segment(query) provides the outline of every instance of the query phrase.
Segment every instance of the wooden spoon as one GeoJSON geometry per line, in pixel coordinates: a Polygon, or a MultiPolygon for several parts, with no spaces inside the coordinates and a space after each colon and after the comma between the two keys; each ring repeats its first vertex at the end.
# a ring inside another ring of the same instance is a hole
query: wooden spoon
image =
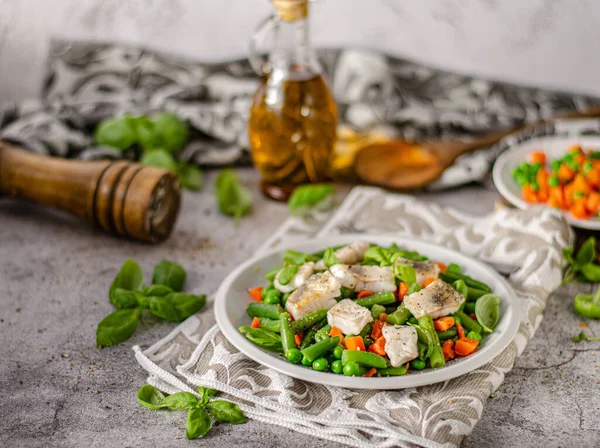
{"type": "MultiPolygon", "coordinates": [[[[512,133],[539,126],[542,122],[538,122],[513,129],[497,132],[465,142],[461,141],[428,141],[416,143],[399,140],[394,140],[387,142],[370,144],[358,151],[354,163],[354,169],[357,176],[365,183],[377,185],[392,189],[407,190],[422,188],[440,177],[444,170],[453,163],[460,155],[490,146],[512,133]]],[[[600,108],[594,107],[584,112],[565,115],[559,118],[575,118],[592,117],[600,115],[600,108]]]]}

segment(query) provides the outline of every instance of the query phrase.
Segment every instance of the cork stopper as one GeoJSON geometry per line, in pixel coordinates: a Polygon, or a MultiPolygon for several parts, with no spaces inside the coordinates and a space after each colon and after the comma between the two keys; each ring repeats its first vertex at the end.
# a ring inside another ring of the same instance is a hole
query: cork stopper
{"type": "Polygon", "coordinates": [[[283,21],[291,22],[303,19],[307,17],[308,13],[308,0],[273,0],[274,5],[279,16],[283,21]]]}

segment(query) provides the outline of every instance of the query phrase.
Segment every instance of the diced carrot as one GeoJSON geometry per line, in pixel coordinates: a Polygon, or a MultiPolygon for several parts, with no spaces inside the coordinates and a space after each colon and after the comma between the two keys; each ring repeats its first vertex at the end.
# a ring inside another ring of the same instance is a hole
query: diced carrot
{"type": "Polygon", "coordinates": [[[373,367],[374,368],[369,369],[369,371],[362,376],[364,377],[372,377],[377,373],[377,369],[373,367]]]}
{"type": "Polygon", "coordinates": [[[557,176],[560,180],[565,182],[573,179],[575,175],[575,172],[564,163],[562,163],[557,173],[557,176]]]}
{"type": "Polygon", "coordinates": [[[534,203],[537,202],[537,197],[535,192],[531,186],[529,185],[524,185],[522,188],[522,195],[524,200],[530,203],[534,203]]]}
{"type": "Polygon", "coordinates": [[[262,293],[264,288],[262,287],[257,287],[255,288],[249,289],[249,294],[255,301],[259,302],[263,301],[262,293]]]}
{"type": "Polygon", "coordinates": [[[369,291],[365,290],[364,290],[360,292],[359,292],[357,296],[358,299],[366,297],[373,295],[373,293],[369,291]]]}
{"type": "Polygon", "coordinates": [[[456,322],[457,334],[459,338],[465,337],[465,333],[464,329],[460,323],[458,322],[456,322]]]}
{"type": "Polygon", "coordinates": [[[386,339],[382,336],[374,341],[370,346],[368,350],[369,351],[373,353],[375,353],[381,356],[386,356],[385,347],[386,339]]]}
{"type": "Polygon", "coordinates": [[[441,262],[436,262],[435,264],[437,265],[441,272],[443,272],[447,269],[447,265],[441,262]]]}
{"type": "Polygon", "coordinates": [[[298,347],[300,346],[302,342],[304,337],[304,333],[297,333],[299,334],[295,334],[294,337],[297,348],[298,347]]]}
{"type": "Polygon", "coordinates": [[[600,188],[600,170],[599,166],[595,166],[585,174],[585,177],[588,183],[592,186],[596,188],[600,188]]]}
{"type": "Polygon", "coordinates": [[[582,153],[583,151],[583,150],[580,144],[572,144],[568,149],[568,153],[582,153]]]}
{"type": "Polygon", "coordinates": [[[589,216],[586,206],[586,198],[582,197],[576,199],[573,204],[569,210],[574,217],[578,219],[587,219],[589,216]]]}
{"type": "Polygon", "coordinates": [[[540,151],[534,151],[530,153],[530,163],[539,163],[543,165],[546,163],[546,156],[544,152],[540,151]]]}
{"type": "Polygon", "coordinates": [[[566,185],[565,184],[563,191],[563,200],[564,208],[566,209],[570,209],[573,204],[574,199],[573,198],[573,184],[571,183],[566,185]]]}
{"type": "Polygon", "coordinates": [[[428,286],[436,280],[436,278],[430,277],[428,278],[426,278],[423,284],[423,287],[427,287],[428,286]]]}
{"type": "Polygon", "coordinates": [[[365,347],[363,339],[361,336],[353,336],[355,337],[345,338],[344,343],[347,349],[350,350],[361,351],[365,351],[365,347]]]}
{"type": "Polygon", "coordinates": [[[382,336],[382,330],[383,326],[385,326],[386,322],[378,319],[373,324],[372,330],[371,333],[371,337],[374,341],[382,336]]]}
{"type": "Polygon", "coordinates": [[[404,282],[400,282],[398,290],[398,300],[401,301],[403,300],[407,293],[408,293],[409,289],[408,285],[404,282]]]}
{"type": "Polygon", "coordinates": [[[580,153],[574,156],[573,160],[581,166],[586,160],[586,158],[584,154],[580,153]]]}
{"type": "Polygon", "coordinates": [[[457,355],[463,356],[467,356],[473,353],[477,348],[479,344],[477,340],[466,337],[462,337],[455,343],[454,350],[457,355]]]}
{"type": "Polygon", "coordinates": [[[260,319],[258,317],[254,317],[251,324],[251,328],[258,329],[256,328],[260,328],[260,319]]]}
{"type": "Polygon", "coordinates": [[[593,214],[597,214],[600,210],[600,193],[592,190],[588,196],[586,203],[586,207],[589,213],[593,214]]]}
{"type": "Polygon", "coordinates": [[[446,361],[450,360],[455,358],[454,341],[451,339],[447,339],[442,346],[442,352],[446,361]]]}
{"type": "Polygon", "coordinates": [[[341,330],[337,327],[333,326],[330,331],[330,335],[331,337],[340,336],[343,342],[344,336],[344,335],[341,330]]]}
{"type": "Polygon", "coordinates": [[[574,193],[581,192],[585,195],[590,194],[588,193],[592,190],[589,184],[583,176],[582,174],[577,174],[574,179],[573,184],[573,191],[574,193]]]}
{"type": "Polygon", "coordinates": [[[440,331],[445,331],[454,326],[455,322],[454,318],[449,316],[445,316],[437,319],[434,322],[434,326],[435,330],[440,331]]]}
{"type": "Polygon", "coordinates": [[[378,320],[383,322],[386,323],[387,319],[387,314],[384,312],[380,314],[378,320]]]}
{"type": "Polygon", "coordinates": [[[556,187],[550,187],[549,192],[549,196],[548,203],[552,206],[558,208],[563,208],[564,206],[563,189],[561,185],[556,187]]]}

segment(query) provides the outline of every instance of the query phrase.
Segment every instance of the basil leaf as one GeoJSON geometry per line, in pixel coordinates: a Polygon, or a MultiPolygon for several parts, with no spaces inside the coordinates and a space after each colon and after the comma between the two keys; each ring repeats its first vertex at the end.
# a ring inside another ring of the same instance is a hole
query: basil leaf
{"type": "Polygon", "coordinates": [[[298,271],[298,267],[296,266],[289,266],[284,268],[283,268],[279,274],[278,281],[280,285],[285,285],[289,284],[297,273],[298,271]]]}
{"type": "Polygon", "coordinates": [[[418,292],[422,290],[423,289],[422,286],[417,283],[412,283],[414,284],[411,284],[407,293],[407,295],[410,295],[416,292],[418,292]]]}
{"type": "Polygon", "coordinates": [[[140,293],[147,297],[154,296],[160,297],[168,295],[170,293],[174,292],[173,289],[165,285],[155,284],[157,285],[152,285],[142,288],[140,293]]]}
{"type": "Polygon", "coordinates": [[[124,263],[111,285],[109,291],[109,299],[114,306],[118,308],[128,308],[136,305],[132,305],[132,298],[122,296],[118,298],[116,296],[116,292],[117,288],[128,291],[134,291],[143,288],[143,273],[139,265],[133,259],[128,258],[124,263]]]}
{"type": "Polygon", "coordinates": [[[189,392],[178,392],[168,396],[164,399],[163,403],[171,409],[176,410],[190,409],[195,406],[198,402],[197,397],[193,394],[189,392]]]}
{"type": "Polygon", "coordinates": [[[572,265],[575,264],[573,257],[574,250],[573,246],[569,246],[564,248],[563,249],[563,255],[567,262],[572,265]]]}
{"type": "Polygon", "coordinates": [[[199,296],[183,293],[173,293],[162,297],[150,297],[148,307],[151,312],[158,317],[175,322],[180,322],[199,311],[206,304],[206,295],[199,296]]]}
{"type": "Polygon", "coordinates": [[[283,258],[284,262],[289,265],[300,266],[304,264],[309,261],[316,261],[316,259],[313,255],[299,252],[289,249],[285,251],[283,258]]]}
{"type": "Polygon", "coordinates": [[[499,309],[500,305],[500,300],[498,296],[493,294],[485,294],[476,301],[475,311],[476,319],[483,328],[484,332],[491,333],[498,323],[500,311],[499,309]]]}
{"type": "Polygon", "coordinates": [[[215,193],[217,198],[219,209],[223,214],[234,217],[236,220],[249,213],[252,205],[252,197],[250,192],[241,184],[239,179],[235,173],[229,169],[225,169],[220,172],[215,181],[215,193]]]}
{"type": "Polygon", "coordinates": [[[456,280],[452,285],[456,291],[463,295],[466,298],[468,294],[468,287],[464,281],[462,280],[456,280]]]}
{"type": "Polygon", "coordinates": [[[312,185],[305,185],[297,187],[293,192],[288,202],[288,205],[290,213],[297,215],[303,210],[313,207],[331,195],[335,193],[335,188],[333,186],[325,184],[314,184],[312,185]]]}
{"type": "Polygon", "coordinates": [[[121,309],[114,312],[105,317],[98,325],[96,335],[96,345],[100,347],[109,347],[123,342],[129,339],[137,329],[140,311],[137,307],[132,309],[121,309]]]}
{"type": "Polygon", "coordinates": [[[189,131],[187,124],[176,115],[171,113],[162,113],[153,120],[154,128],[154,139],[157,145],[158,146],[163,148],[173,154],[177,153],[182,150],[188,141],[189,131]]]}
{"type": "Polygon", "coordinates": [[[178,173],[180,182],[183,187],[188,189],[197,191],[202,189],[204,181],[203,173],[197,166],[187,163],[182,163],[179,167],[178,173]]]}
{"type": "Polygon", "coordinates": [[[161,145],[154,139],[154,124],[148,116],[142,115],[137,117],[131,117],[129,121],[136,133],[138,143],[143,149],[148,150],[159,147],[161,145]]]}
{"type": "Polygon", "coordinates": [[[171,154],[167,150],[160,148],[145,152],[140,160],[141,164],[148,166],[165,169],[172,172],[177,173],[178,169],[178,164],[171,154]]]}
{"type": "Polygon", "coordinates": [[[332,248],[328,248],[325,252],[323,258],[324,263],[327,268],[340,263],[333,249],[332,248]]]}
{"type": "Polygon", "coordinates": [[[201,437],[207,434],[210,430],[212,426],[212,421],[210,417],[203,408],[196,407],[189,410],[188,413],[186,425],[186,439],[193,439],[201,437]]]}
{"type": "Polygon", "coordinates": [[[152,409],[157,410],[162,409],[168,406],[164,404],[165,396],[161,392],[152,385],[146,384],[138,390],[137,395],[138,402],[143,406],[152,409]]]}
{"type": "Polygon", "coordinates": [[[250,341],[256,345],[267,350],[279,352],[283,352],[281,337],[279,334],[259,328],[255,329],[247,326],[242,326],[237,329],[250,341]]]}
{"type": "Polygon", "coordinates": [[[137,135],[133,127],[129,117],[124,117],[120,118],[108,118],[103,120],[97,127],[94,134],[94,140],[97,145],[103,146],[107,146],[119,149],[123,151],[134,145],[137,141],[137,135]]]}
{"type": "Polygon", "coordinates": [[[577,265],[582,266],[593,262],[595,258],[595,238],[590,236],[583,244],[580,248],[575,257],[575,261],[577,265]]]}
{"type": "Polygon", "coordinates": [[[201,386],[199,386],[198,389],[198,393],[202,395],[203,396],[214,397],[218,395],[219,391],[215,389],[201,386]]]}
{"type": "Polygon", "coordinates": [[[182,291],[183,289],[186,278],[186,272],[180,264],[165,260],[164,260],[155,266],[153,276],[153,285],[164,285],[169,287],[178,292],[182,291]]]}
{"type": "Polygon", "coordinates": [[[598,283],[600,282],[600,266],[596,265],[592,263],[590,263],[580,267],[580,272],[585,278],[587,280],[591,282],[598,283]]]}
{"type": "Polygon", "coordinates": [[[363,260],[363,264],[367,265],[382,266],[390,266],[390,256],[388,252],[385,248],[378,246],[372,246],[365,251],[363,260]]]}
{"type": "Polygon", "coordinates": [[[241,424],[246,422],[246,418],[244,414],[235,403],[222,400],[215,400],[207,404],[207,410],[215,417],[217,421],[234,424],[241,424]]]}
{"type": "Polygon", "coordinates": [[[413,267],[407,264],[402,263],[398,263],[393,266],[393,271],[395,276],[405,283],[411,286],[416,283],[416,273],[413,267]]]}
{"type": "Polygon", "coordinates": [[[113,305],[118,309],[131,308],[137,307],[139,303],[139,299],[141,295],[139,291],[132,291],[126,290],[122,288],[116,287],[112,292],[110,296],[110,300],[113,305]]]}

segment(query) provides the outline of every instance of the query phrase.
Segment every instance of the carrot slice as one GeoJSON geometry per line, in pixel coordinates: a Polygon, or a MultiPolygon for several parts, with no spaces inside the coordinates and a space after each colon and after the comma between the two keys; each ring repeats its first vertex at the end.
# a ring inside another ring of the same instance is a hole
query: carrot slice
{"type": "Polygon", "coordinates": [[[566,165],[566,164],[562,163],[557,173],[557,177],[562,181],[568,181],[572,180],[575,176],[575,172],[566,165]]]}
{"type": "Polygon", "coordinates": [[[530,185],[524,185],[522,188],[522,194],[523,198],[526,202],[533,203],[537,202],[537,197],[536,193],[530,185]]]}
{"type": "Polygon", "coordinates": [[[435,330],[440,331],[445,331],[454,326],[455,322],[454,318],[449,316],[445,316],[435,320],[434,322],[434,326],[435,330]]]}
{"type": "Polygon", "coordinates": [[[582,174],[577,174],[574,179],[573,182],[573,192],[575,193],[580,192],[586,195],[591,191],[591,187],[582,174]]]}
{"type": "Polygon", "coordinates": [[[260,328],[260,319],[258,317],[254,317],[251,324],[251,328],[258,329],[256,328],[260,328]]]}
{"type": "Polygon", "coordinates": [[[360,292],[359,292],[357,296],[358,299],[366,297],[373,295],[373,293],[369,291],[365,290],[364,290],[360,292]]]}
{"type": "Polygon", "coordinates": [[[423,284],[423,287],[427,287],[428,286],[436,280],[436,278],[430,277],[428,278],[426,278],[423,284]]]}
{"type": "Polygon", "coordinates": [[[382,330],[383,326],[385,326],[386,322],[378,319],[374,322],[371,333],[371,337],[373,340],[377,340],[378,338],[382,337],[382,330]]]}
{"type": "Polygon", "coordinates": [[[401,301],[403,300],[407,293],[408,293],[409,289],[408,285],[404,282],[400,282],[398,290],[398,300],[401,301]]]}
{"type": "Polygon", "coordinates": [[[346,338],[344,341],[345,346],[349,350],[362,351],[366,351],[363,339],[361,336],[353,336],[355,337],[346,338]]]}
{"type": "Polygon", "coordinates": [[[590,185],[596,188],[600,188],[600,170],[598,166],[595,166],[585,174],[585,178],[590,185]]]}
{"type": "Polygon", "coordinates": [[[300,346],[302,342],[304,337],[304,333],[297,333],[299,334],[295,334],[294,337],[297,348],[298,347],[300,346]]]}
{"type": "Polygon", "coordinates": [[[464,329],[460,323],[458,322],[456,322],[457,334],[459,338],[465,337],[465,333],[464,329]]]}
{"type": "Polygon", "coordinates": [[[441,272],[443,272],[447,269],[447,265],[441,262],[435,262],[436,266],[437,265],[441,272]]]}
{"type": "Polygon", "coordinates": [[[330,335],[331,337],[340,336],[342,340],[344,339],[344,335],[341,330],[337,327],[333,326],[330,331],[330,335]]]}
{"type": "Polygon", "coordinates": [[[253,288],[248,290],[249,294],[255,301],[259,302],[263,301],[262,293],[264,288],[262,286],[260,287],[253,288]]]}
{"type": "Polygon", "coordinates": [[[586,208],[590,214],[597,214],[600,210],[600,193],[592,190],[588,196],[586,203],[586,208]]]}
{"type": "Polygon", "coordinates": [[[546,163],[546,156],[544,152],[540,151],[534,151],[530,153],[530,163],[539,163],[543,165],[546,163]]]}
{"type": "Polygon", "coordinates": [[[466,337],[462,337],[455,343],[454,350],[457,355],[463,356],[467,356],[473,353],[477,349],[479,342],[474,339],[466,337]]]}
{"type": "Polygon", "coordinates": [[[569,210],[574,217],[578,219],[587,219],[589,216],[586,206],[586,199],[582,197],[574,201],[574,203],[569,210]]]}
{"type": "Polygon", "coordinates": [[[570,209],[573,204],[574,201],[573,196],[574,191],[573,190],[573,184],[571,183],[564,186],[564,208],[566,209],[570,209]]]}
{"type": "Polygon", "coordinates": [[[375,353],[381,356],[386,356],[385,347],[386,340],[382,335],[380,338],[376,339],[374,343],[369,347],[368,351],[374,353],[375,353]]]}
{"type": "Polygon", "coordinates": [[[377,369],[375,368],[371,368],[368,372],[363,375],[363,377],[372,377],[377,373],[377,369]]]}
{"type": "Polygon", "coordinates": [[[454,341],[451,339],[447,339],[442,346],[442,352],[446,361],[450,360],[455,358],[454,341]]]}

